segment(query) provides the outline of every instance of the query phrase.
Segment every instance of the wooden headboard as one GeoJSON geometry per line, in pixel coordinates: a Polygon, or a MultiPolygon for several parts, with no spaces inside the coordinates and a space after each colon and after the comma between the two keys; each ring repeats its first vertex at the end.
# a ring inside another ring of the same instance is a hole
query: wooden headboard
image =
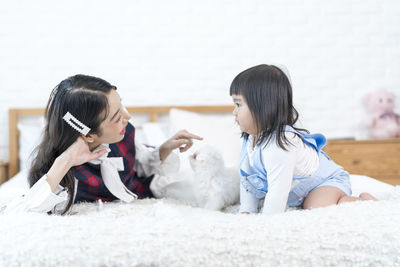
{"type": "MultiPolygon", "coordinates": [[[[19,172],[19,141],[19,131],[17,125],[19,118],[23,116],[43,116],[45,109],[43,108],[15,108],[9,110],[9,162],[8,177],[11,178],[19,172]]],[[[173,108],[185,110],[200,113],[227,113],[232,112],[234,107],[229,105],[220,105],[216,106],[161,106],[139,107],[126,107],[129,113],[134,114],[145,114],[149,116],[149,121],[154,122],[158,121],[159,116],[166,114],[173,108]]]]}
{"type": "MultiPolygon", "coordinates": [[[[325,150],[333,160],[343,167],[352,174],[357,174],[369,176],[390,184],[396,185],[400,185],[400,138],[395,139],[359,141],[355,140],[329,140],[325,150]]],[[[18,157],[19,153],[18,140],[19,134],[17,124],[19,117],[24,116],[36,116],[44,114],[44,109],[38,108],[23,108],[19,109],[9,109],[9,179],[19,172],[19,162],[18,157]]],[[[160,115],[168,113],[171,108],[176,108],[194,112],[207,113],[223,113],[232,112],[233,106],[228,105],[224,106],[162,106],[140,107],[126,107],[131,114],[148,114],[150,122],[156,122],[160,115]]]]}

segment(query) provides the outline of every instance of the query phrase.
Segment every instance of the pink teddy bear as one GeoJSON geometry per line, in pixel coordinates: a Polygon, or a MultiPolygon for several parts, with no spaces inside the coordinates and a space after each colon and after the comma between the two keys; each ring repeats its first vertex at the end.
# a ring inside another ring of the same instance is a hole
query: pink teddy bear
{"type": "Polygon", "coordinates": [[[395,95],[391,93],[384,90],[379,90],[367,94],[364,100],[367,107],[371,113],[368,120],[367,124],[370,130],[372,137],[377,138],[391,138],[400,137],[400,115],[394,112],[394,105],[395,95]]]}

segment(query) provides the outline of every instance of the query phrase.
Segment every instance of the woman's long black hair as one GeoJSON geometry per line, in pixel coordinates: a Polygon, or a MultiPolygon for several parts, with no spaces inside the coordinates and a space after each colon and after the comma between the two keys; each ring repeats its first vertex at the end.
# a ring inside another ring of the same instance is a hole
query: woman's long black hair
{"type": "MultiPolygon", "coordinates": [[[[292,88],[289,79],[281,69],[273,65],[268,65],[262,64],[250,68],[238,74],[232,82],[230,89],[230,95],[242,95],[247,104],[257,127],[258,136],[257,145],[266,144],[270,141],[272,136],[276,133],[276,139],[277,143],[282,149],[287,150],[286,146],[291,142],[285,137],[285,126],[288,125],[299,131],[309,132],[308,131],[294,126],[298,119],[298,112],[294,107],[292,101],[292,88]]],[[[248,133],[241,133],[246,140],[248,137],[248,133]]]]}
{"type": "MultiPolygon", "coordinates": [[[[99,78],[85,75],[75,75],[64,80],[53,89],[48,102],[45,113],[46,124],[41,143],[36,149],[36,156],[33,161],[29,173],[28,180],[31,187],[45,174],[47,173],[57,157],[76,141],[81,134],[62,119],[64,115],[69,112],[76,118],[91,129],[89,134],[93,134],[102,135],[100,125],[108,115],[109,109],[107,94],[112,90],[117,88],[104,80],[99,78]]],[[[63,178],[59,184],[68,190],[68,202],[63,214],[65,214],[73,204],[73,197],[75,193],[75,187],[74,168],[71,168],[63,178]]]]}

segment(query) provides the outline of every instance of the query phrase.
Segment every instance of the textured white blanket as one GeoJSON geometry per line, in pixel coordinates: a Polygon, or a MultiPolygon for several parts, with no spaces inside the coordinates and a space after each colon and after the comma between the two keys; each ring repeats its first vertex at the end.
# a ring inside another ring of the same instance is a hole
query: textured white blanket
{"type": "Polygon", "coordinates": [[[395,266],[400,266],[400,190],[397,186],[390,199],[376,202],[371,201],[350,203],[308,211],[300,210],[292,210],[282,214],[272,216],[235,214],[236,206],[224,213],[195,208],[170,200],[141,200],[132,204],[112,203],[105,204],[100,212],[96,204],[78,204],[74,209],[77,213],[71,216],[49,216],[42,214],[29,213],[14,215],[0,215],[0,266],[199,266],[395,266]]]}

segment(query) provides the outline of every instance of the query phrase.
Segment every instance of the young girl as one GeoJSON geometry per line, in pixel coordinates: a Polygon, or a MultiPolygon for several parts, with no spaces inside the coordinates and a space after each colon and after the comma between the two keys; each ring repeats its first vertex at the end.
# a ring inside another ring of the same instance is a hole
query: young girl
{"type": "Polygon", "coordinates": [[[95,77],[83,75],[75,75],[62,81],[52,92],[46,108],[45,117],[47,122],[44,131],[43,139],[37,150],[37,155],[33,162],[28,178],[31,187],[26,195],[16,199],[6,207],[5,212],[26,211],[66,213],[74,203],[81,201],[94,201],[98,200],[109,201],[119,199],[125,202],[130,202],[138,198],[152,197],[155,191],[161,191],[168,183],[168,179],[163,179],[164,171],[169,168],[179,168],[179,158],[171,151],[177,148],[182,152],[190,148],[193,143],[192,139],[202,139],[197,136],[186,131],[179,132],[156,149],[150,148],[135,142],[135,129],[128,121],[131,117],[122,104],[115,87],[106,81],[95,77]]]}
{"type": "Polygon", "coordinates": [[[239,170],[241,177],[241,184],[240,199],[241,203],[240,212],[245,213],[253,213],[258,212],[259,204],[263,204],[263,213],[270,214],[283,212],[287,206],[302,206],[306,209],[321,207],[349,201],[376,199],[371,195],[363,192],[359,197],[351,197],[351,188],[348,173],[340,166],[334,163],[322,150],[326,143],[326,138],[320,134],[310,134],[307,130],[296,127],[295,124],[298,118],[298,114],[292,103],[292,88],[288,76],[278,67],[271,65],[258,65],[242,72],[235,77],[229,90],[235,105],[233,113],[242,132],[243,144],[239,162],[239,170]]]}

